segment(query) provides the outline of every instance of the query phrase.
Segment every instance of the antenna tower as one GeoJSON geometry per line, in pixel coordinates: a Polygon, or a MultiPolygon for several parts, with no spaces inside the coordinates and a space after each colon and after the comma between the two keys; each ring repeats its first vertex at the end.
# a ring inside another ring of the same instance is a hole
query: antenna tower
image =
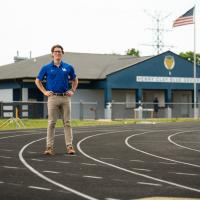
{"type": "Polygon", "coordinates": [[[166,32],[171,31],[163,28],[164,21],[170,14],[167,15],[163,17],[160,12],[155,12],[154,16],[145,10],[144,12],[149,16],[152,18],[154,26],[156,27],[152,28],[147,28],[153,32],[153,43],[151,44],[143,44],[146,46],[150,46],[154,47],[156,54],[160,54],[163,50],[164,47],[172,48],[175,46],[169,46],[164,44],[163,33],[166,32]]]}

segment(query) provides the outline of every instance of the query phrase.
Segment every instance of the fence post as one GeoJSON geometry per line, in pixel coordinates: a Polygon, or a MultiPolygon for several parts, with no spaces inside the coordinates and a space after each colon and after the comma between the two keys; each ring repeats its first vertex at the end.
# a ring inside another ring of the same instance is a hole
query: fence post
{"type": "Polygon", "coordinates": [[[80,120],[83,120],[83,103],[84,102],[80,101],[80,120]]]}
{"type": "Polygon", "coordinates": [[[110,119],[111,121],[112,116],[111,107],[111,103],[109,102],[106,103],[105,114],[105,119],[110,119]]]}
{"type": "Polygon", "coordinates": [[[138,116],[139,120],[142,120],[143,116],[143,109],[141,105],[140,105],[138,109],[138,116]]]}
{"type": "Polygon", "coordinates": [[[167,109],[167,118],[170,118],[171,120],[172,116],[172,110],[170,106],[168,104],[167,109]]]}
{"type": "Polygon", "coordinates": [[[3,102],[0,102],[0,118],[3,118],[3,102]]]}

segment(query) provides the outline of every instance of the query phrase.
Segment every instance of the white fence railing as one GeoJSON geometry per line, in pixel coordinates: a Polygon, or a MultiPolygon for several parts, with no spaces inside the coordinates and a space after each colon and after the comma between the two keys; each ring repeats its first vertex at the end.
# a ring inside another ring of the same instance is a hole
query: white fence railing
{"type": "MultiPolygon", "coordinates": [[[[157,118],[194,118],[194,103],[178,103],[180,102],[158,105],[158,112],[155,112],[154,104],[150,102],[143,102],[139,104],[136,102],[112,102],[110,108],[109,106],[110,112],[109,110],[111,119],[134,119],[157,118]]],[[[16,113],[21,118],[48,118],[47,107],[47,102],[34,102],[30,101],[24,102],[14,101],[16,102],[0,102],[0,118],[9,118],[16,117],[16,113]]],[[[104,108],[103,103],[99,104],[98,102],[87,102],[81,101],[79,102],[72,102],[71,106],[72,110],[71,115],[73,119],[82,119],[80,120],[89,119],[104,119],[106,111],[109,111],[104,108]]],[[[196,104],[197,110],[197,117],[200,118],[200,108],[199,103],[196,104]]]]}

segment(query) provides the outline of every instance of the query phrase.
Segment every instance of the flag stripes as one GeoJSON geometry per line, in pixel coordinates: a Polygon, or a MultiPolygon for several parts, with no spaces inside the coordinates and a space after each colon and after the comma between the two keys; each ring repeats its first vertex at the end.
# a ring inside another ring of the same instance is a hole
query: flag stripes
{"type": "Polygon", "coordinates": [[[194,12],[194,7],[188,11],[183,15],[178,18],[174,21],[173,26],[174,27],[185,25],[194,24],[193,14],[194,12]]]}

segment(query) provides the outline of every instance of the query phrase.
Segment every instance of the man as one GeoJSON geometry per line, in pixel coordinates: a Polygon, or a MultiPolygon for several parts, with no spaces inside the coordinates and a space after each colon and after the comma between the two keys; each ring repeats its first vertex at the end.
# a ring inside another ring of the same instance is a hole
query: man
{"type": "Polygon", "coordinates": [[[62,114],[65,138],[66,150],[68,154],[74,154],[75,152],[72,143],[73,138],[71,124],[70,125],[71,119],[71,97],[75,92],[77,88],[78,84],[78,79],[72,66],[62,61],[62,57],[64,53],[64,48],[60,45],[55,45],[51,48],[52,58],[53,58],[52,62],[42,67],[35,81],[35,83],[40,91],[46,96],[48,97],[48,123],[46,143],[46,149],[44,153],[46,155],[54,155],[53,145],[54,147],[55,127],[59,112],[62,114]],[[46,88],[42,85],[42,80],[46,79],[46,88]],[[71,86],[71,90],[69,87],[69,83],[70,79],[72,81],[71,86]]]}
{"type": "Polygon", "coordinates": [[[154,116],[156,119],[158,115],[159,103],[158,99],[156,96],[153,101],[154,111],[154,116]]]}

